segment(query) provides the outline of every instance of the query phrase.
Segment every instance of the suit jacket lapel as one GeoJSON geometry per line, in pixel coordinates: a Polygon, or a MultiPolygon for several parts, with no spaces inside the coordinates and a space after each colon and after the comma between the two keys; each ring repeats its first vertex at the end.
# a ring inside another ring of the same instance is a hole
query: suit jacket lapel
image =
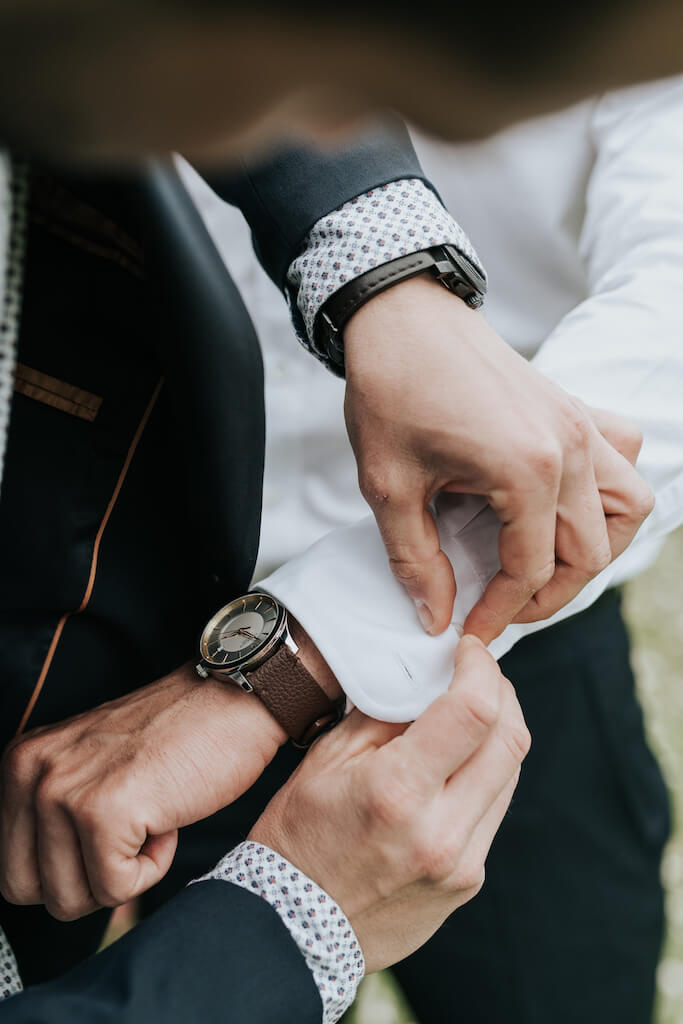
{"type": "Polygon", "coordinates": [[[151,285],[156,289],[159,306],[159,333],[155,340],[176,414],[179,446],[185,460],[190,498],[196,510],[202,549],[208,570],[225,590],[247,589],[258,550],[265,436],[263,369],[260,347],[249,315],[195,206],[171,163],[151,162],[139,180],[140,217],[143,228],[147,269],[151,285]]]}

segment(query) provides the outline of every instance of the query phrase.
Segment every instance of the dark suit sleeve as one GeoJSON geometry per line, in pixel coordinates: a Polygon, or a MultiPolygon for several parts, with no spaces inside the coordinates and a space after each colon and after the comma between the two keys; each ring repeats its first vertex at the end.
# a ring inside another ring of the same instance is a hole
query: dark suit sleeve
{"type": "Polygon", "coordinates": [[[317,988],[303,958],[277,913],[262,899],[237,886],[221,881],[207,881],[191,886],[121,940],[56,981],[30,989],[0,1005],[1,1024],[233,1024],[320,1024],[323,1009],[317,988]]]}
{"type": "Polygon", "coordinates": [[[375,125],[340,148],[322,149],[306,146],[281,150],[273,154],[267,162],[253,163],[243,161],[239,173],[215,174],[206,176],[209,183],[222,198],[241,209],[251,228],[256,252],[264,268],[278,286],[284,290],[288,267],[299,252],[307,234],[319,219],[349,200],[375,187],[404,178],[426,180],[405,127],[399,119],[391,119],[375,125]]]}

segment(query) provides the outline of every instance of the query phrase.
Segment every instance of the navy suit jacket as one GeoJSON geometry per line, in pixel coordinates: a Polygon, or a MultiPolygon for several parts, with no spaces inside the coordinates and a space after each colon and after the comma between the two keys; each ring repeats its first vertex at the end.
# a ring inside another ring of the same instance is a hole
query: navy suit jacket
{"type": "MultiPolygon", "coordinates": [[[[264,440],[263,378],[260,349],[245,307],[173,166],[157,162],[127,181],[93,182],[52,175],[34,183],[18,361],[58,391],[61,380],[101,402],[95,419],[75,415],[26,393],[15,394],[0,509],[0,747],[11,738],[23,716],[28,728],[66,718],[162,676],[192,656],[199,628],[216,607],[248,588],[258,548],[264,440]]],[[[63,977],[32,989],[0,1008],[7,1022],[231,1022],[304,1024],[321,1019],[320,999],[302,957],[275,912],[257,897],[228,884],[215,882],[187,889],[129,936],[63,977]]],[[[340,153],[297,148],[211,179],[220,195],[239,206],[251,225],[255,247],[266,270],[279,285],[317,219],[375,185],[423,174],[403,126],[373,130],[340,153]]],[[[24,979],[30,983],[54,977],[96,947],[106,924],[104,913],[69,925],[56,922],[41,909],[12,907],[0,900],[0,922],[17,954],[24,979]]]]}

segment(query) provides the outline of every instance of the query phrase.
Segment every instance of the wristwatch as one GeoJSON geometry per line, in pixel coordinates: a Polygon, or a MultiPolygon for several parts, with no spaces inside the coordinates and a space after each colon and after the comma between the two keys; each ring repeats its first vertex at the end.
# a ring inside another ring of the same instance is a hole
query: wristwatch
{"type": "Polygon", "coordinates": [[[251,592],[222,607],[206,625],[200,640],[200,660],[196,667],[197,674],[204,679],[210,676],[227,683],[236,685],[259,698],[297,746],[306,747],[341,720],[345,704],[343,697],[336,701],[328,697],[298,657],[298,648],[289,631],[286,608],[268,594],[251,592]]]}
{"type": "Polygon", "coordinates": [[[318,311],[314,327],[313,347],[317,356],[338,376],[344,376],[344,360],[343,329],[350,318],[363,304],[381,292],[402,281],[426,272],[474,310],[483,304],[487,286],[484,274],[476,265],[452,245],[440,245],[394,259],[362,274],[346,284],[329,298],[318,311]]]}

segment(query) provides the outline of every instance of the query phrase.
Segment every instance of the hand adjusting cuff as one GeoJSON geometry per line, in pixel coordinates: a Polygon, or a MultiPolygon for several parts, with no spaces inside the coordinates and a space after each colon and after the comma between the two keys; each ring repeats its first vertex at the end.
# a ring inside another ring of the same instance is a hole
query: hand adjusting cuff
{"type": "Polygon", "coordinates": [[[394,259],[359,276],[340,289],[326,301],[319,311],[316,319],[313,340],[317,354],[335,374],[343,377],[345,372],[343,337],[343,329],[350,318],[363,304],[381,292],[402,281],[426,272],[474,310],[482,306],[486,292],[486,280],[472,262],[451,245],[441,245],[394,259]]]}

